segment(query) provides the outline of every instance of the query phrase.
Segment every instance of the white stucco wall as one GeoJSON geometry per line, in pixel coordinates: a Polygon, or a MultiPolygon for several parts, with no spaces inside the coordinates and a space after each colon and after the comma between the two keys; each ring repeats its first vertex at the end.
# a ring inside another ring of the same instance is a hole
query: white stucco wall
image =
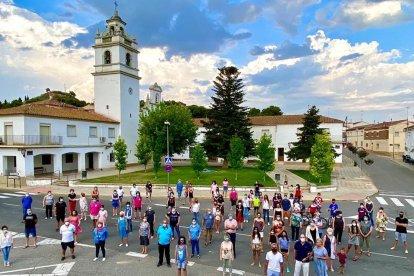
{"type": "Polygon", "coordinates": [[[410,157],[414,159],[414,129],[412,129],[407,132],[405,132],[406,141],[405,144],[405,154],[408,155],[406,154],[410,155],[410,157]]]}

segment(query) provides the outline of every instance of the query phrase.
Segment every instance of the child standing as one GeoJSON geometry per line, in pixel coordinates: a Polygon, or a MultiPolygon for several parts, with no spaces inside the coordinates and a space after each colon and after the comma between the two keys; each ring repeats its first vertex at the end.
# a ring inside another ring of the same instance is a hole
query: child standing
{"type": "Polygon", "coordinates": [[[176,245],[175,254],[175,259],[177,264],[178,274],[176,275],[180,276],[182,271],[184,276],[187,276],[187,270],[186,270],[188,262],[188,249],[186,243],[185,237],[181,236],[180,236],[178,240],[178,245],[176,245]]]}
{"type": "Polygon", "coordinates": [[[115,191],[114,189],[111,201],[113,209],[112,214],[113,217],[118,215],[119,202],[120,198],[119,200],[119,196],[116,189],[115,191]]]}
{"type": "Polygon", "coordinates": [[[345,265],[347,257],[346,252],[346,250],[343,246],[340,250],[339,254],[338,252],[337,254],[339,261],[340,265],[339,269],[338,274],[344,274],[345,270],[345,265]]]}
{"type": "Polygon", "coordinates": [[[88,210],[88,203],[86,198],[85,193],[81,193],[81,197],[79,198],[80,212],[81,210],[80,220],[82,220],[82,219],[86,221],[86,218],[88,210]]]}

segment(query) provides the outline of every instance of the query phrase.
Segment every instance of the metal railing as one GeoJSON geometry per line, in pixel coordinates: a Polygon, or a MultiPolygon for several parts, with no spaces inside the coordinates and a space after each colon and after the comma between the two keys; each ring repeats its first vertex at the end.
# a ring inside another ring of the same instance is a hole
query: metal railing
{"type": "Polygon", "coordinates": [[[26,146],[35,145],[62,145],[62,140],[63,142],[62,136],[39,135],[38,135],[0,135],[0,146],[3,145],[22,145],[26,146]]]}

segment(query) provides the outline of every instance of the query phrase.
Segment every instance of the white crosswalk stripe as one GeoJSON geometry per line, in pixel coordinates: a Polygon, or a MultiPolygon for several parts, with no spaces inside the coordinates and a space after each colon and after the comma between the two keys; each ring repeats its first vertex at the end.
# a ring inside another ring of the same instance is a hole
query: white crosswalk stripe
{"type": "Polygon", "coordinates": [[[377,201],[382,205],[388,205],[388,204],[384,198],[382,197],[376,197],[377,201]]]}
{"type": "Polygon", "coordinates": [[[403,207],[404,205],[399,199],[395,198],[391,198],[391,200],[396,206],[403,207]]]}
{"type": "Polygon", "coordinates": [[[22,195],[21,194],[11,193],[1,193],[1,195],[5,196],[18,197],[22,197],[22,195]]]}
{"type": "MultiPolygon", "coordinates": [[[[0,199],[7,199],[13,197],[22,197],[25,193],[26,192],[17,191],[19,192],[7,193],[0,193],[0,199]]],[[[35,193],[28,193],[31,195],[38,195],[35,193]]]]}
{"type": "Polygon", "coordinates": [[[4,196],[0,195],[0,199],[2,199],[11,198],[8,196],[4,196]]]}
{"type": "Polygon", "coordinates": [[[410,199],[405,199],[413,208],[414,206],[414,200],[410,199]]]}

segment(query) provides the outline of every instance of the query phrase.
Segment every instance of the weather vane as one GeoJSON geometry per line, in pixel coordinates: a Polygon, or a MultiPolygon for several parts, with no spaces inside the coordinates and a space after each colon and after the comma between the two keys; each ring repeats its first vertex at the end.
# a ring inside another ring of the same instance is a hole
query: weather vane
{"type": "Polygon", "coordinates": [[[118,4],[116,0],[114,2],[115,10],[117,10],[118,4]]]}

